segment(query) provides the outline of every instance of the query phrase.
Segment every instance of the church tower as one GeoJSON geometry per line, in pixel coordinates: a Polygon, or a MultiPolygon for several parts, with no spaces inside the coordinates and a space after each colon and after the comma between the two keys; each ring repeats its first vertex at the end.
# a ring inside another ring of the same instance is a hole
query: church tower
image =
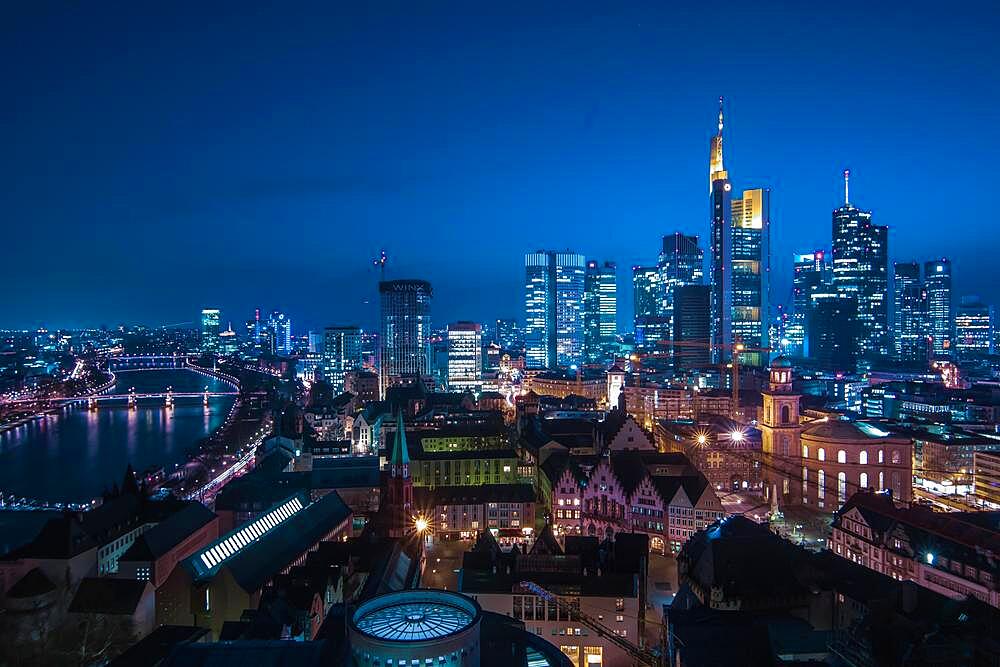
{"type": "Polygon", "coordinates": [[[799,407],[801,395],[794,392],[792,365],[788,357],[779,356],[771,364],[768,390],[762,392],[763,402],[763,414],[759,424],[762,436],[764,490],[766,498],[774,507],[800,503],[801,485],[796,483],[801,474],[801,455],[799,407]]]}
{"type": "Polygon", "coordinates": [[[384,516],[388,524],[388,536],[393,537],[402,537],[411,532],[413,491],[409,468],[410,461],[406,441],[405,426],[403,422],[402,410],[397,415],[397,423],[393,447],[389,463],[388,477],[383,501],[385,508],[384,516]]]}

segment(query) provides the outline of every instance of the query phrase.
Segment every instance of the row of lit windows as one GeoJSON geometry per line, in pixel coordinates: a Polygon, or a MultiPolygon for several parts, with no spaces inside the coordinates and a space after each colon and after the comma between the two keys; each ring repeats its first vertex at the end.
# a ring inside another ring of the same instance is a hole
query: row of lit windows
{"type": "Polygon", "coordinates": [[[216,546],[212,547],[201,554],[201,559],[206,567],[212,568],[236,554],[248,544],[258,539],[264,534],[302,509],[303,505],[299,498],[294,498],[281,506],[228,537],[216,546]]]}

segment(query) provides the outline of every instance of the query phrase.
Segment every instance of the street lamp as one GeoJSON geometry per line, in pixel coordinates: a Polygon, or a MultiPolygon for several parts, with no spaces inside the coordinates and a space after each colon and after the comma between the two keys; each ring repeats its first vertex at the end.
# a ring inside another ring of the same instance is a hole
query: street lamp
{"type": "Polygon", "coordinates": [[[418,535],[423,535],[427,531],[429,527],[429,523],[427,519],[419,516],[414,518],[414,526],[416,531],[418,535]]]}

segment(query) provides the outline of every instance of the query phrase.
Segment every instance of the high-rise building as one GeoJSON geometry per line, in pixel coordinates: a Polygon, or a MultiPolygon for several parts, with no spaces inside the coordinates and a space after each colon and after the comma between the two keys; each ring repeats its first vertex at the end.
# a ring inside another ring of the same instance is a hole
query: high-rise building
{"type": "Polygon", "coordinates": [[[447,330],[448,347],[447,366],[447,383],[449,391],[478,391],[482,386],[482,329],[480,323],[464,322],[450,323],[447,330]]]}
{"type": "Polygon", "coordinates": [[[323,355],[323,350],[325,334],[324,332],[314,331],[309,331],[308,336],[308,353],[323,355]]]}
{"type": "Polygon", "coordinates": [[[893,266],[893,351],[896,359],[907,362],[926,362],[928,358],[927,295],[921,277],[919,264],[915,262],[896,262],[893,266]]]}
{"type": "Polygon", "coordinates": [[[203,351],[210,352],[218,352],[219,348],[220,318],[220,311],[217,309],[203,309],[201,313],[201,346],[203,351]]]}
{"type": "MultiPolygon", "coordinates": [[[[723,115],[720,97],[718,132],[710,142],[710,172],[711,254],[710,269],[713,358],[719,362],[731,357],[733,346],[738,342],[749,348],[767,347],[768,343],[770,249],[770,191],[766,189],[746,190],[737,198],[732,197],[732,186],[723,165],[722,135],[723,115]]],[[[741,362],[750,365],[763,365],[768,361],[764,354],[752,352],[741,355],[741,362]]]]}
{"type": "Polygon", "coordinates": [[[662,315],[663,292],[660,280],[661,276],[657,266],[633,266],[633,299],[634,317],[637,322],[639,318],[650,317],[656,317],[662,315]]]}
{"type": "Polygon", "coordinates": [[[711,291],[710,286],[692,284],[674,286],[673,294],[672,340],[681,344],[673,347],[673,361],[675,368],[684,370],[708,365],[712,361],[709,346],[711,333],[710,328],[710,313],[711,291]],[[695,345],[684,345],[684,343],[695,343],[695,345]]]}
{"type": "Polygon", "coordinates": [[[323,334],[322,355],[324,371],[324,375],[336,394],[344,392],[346,374],[362,368],[362,330],[356,326],[330,326],[325,328],[323,334]]]}
{"type": "Polygon", "coordinates": [[[814,361],[819,368],[832,371],[853,372],[857,364],[858,352],[857,297],[832,290],[816,292],[812,295],[807,317],[805,355],[814,361]]]}
{"type": "Polygon", "coordinates": [[[955,323],[955,348],[958,355],[965,358],[981,355],[993,354],[995,350],[995,323],[993,306],[983,303],[978,296],[966,296],[961,299],[957,312],[955,323]]]}
{"type": "Polygon", "coordinates": [[[281,311],[275,310],[271,314],[268,320],[267,327],[270,333],[271,349],[272,354],[285,355],[292,353],[292,341],[291,322],[289,317],[281,311]]]}
{"type": "Polygon", "coordinates": [[[517,320],[513,319],[497,319],[494,330],[493,341],[503,349],[507,350],[514,349],[520,338],[520,333],[517,320]]]}
{"type": "Polygon", "coordinates": [[[586,269],[584,301],[584,358],[589,363],[604,361],[612,356],[617,334],[617,294],[616,265],[612,262],[599,263],[595,261],[588,261],[586,269]]]}
{"type": "Polygon", "coordinates": [[[525,310],[526,314],[525,338],[527,366],[534,368],[549,368],[580,363],[582,359],[584,322],[585,260],[583,256],[572,252],[539,251],[526,254],[525,310]]]}
{"type": "Polygon", "coordinates": [[[409,375],[425,376],[429,372],[428,338],[430,331],[430,309],[432,294],[431,284],[423,280],[405,279],[380,282],[380,321],[379,354],[380,384],[382,393],[398,378],[409,375]]]}
{"type": "Polygon", "coordinates": [[[924,262],[924,285],[927,295],[927,329],[935,358],[952,356],[953,317],[951,263],[947,258],[924,262]]]}
{"type": "Polygon", "coordinates": [[[788,342],[788,352],[795,355],[802,355],[804,350],[806,321],[812,294],[828,288],[832,280],[832,273],[826,252],[821,249],[808,253],[795,254],[793,258],[793,279],[792,312],[784,329],[784,337],[788,342]]]}
{"type": "Polygon", "coordinates": [[[672,317],[674,302],[674,291],[676,287],[686,285],[700,285],[704,282],[703,269],[704,252],[700,249],[698,236],[689,236],[677,232],[662,238],[662,247],[658,262],[659,282],[661,286],[662,303],[658,313],[666,317],[672,317]]]}
{"type": "Polygon", "coordinates": [[[872,212],[860,210],[849,202],[849,170],[844,170],[845,193],[844,204],[832,212],[833,259],[833,280],[837,291],[843,295],[857,297],[858,353],[864,356],[886,356],[889,352],[888,319],[888,227],[872,224],[872,212]]]}

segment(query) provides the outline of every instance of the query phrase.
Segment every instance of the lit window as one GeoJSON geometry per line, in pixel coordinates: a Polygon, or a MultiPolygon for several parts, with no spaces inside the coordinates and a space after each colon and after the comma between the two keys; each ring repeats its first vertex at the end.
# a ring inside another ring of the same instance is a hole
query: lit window
{"type": "Polygon", "coordinates": [[[846,463],[846,452],[843,450],[839,450],[837,455],[837,459],[838,463],[846,463]]]}
{"type": "Polygon", "coordinates": [[[819,448],[818,451],[817,455],[817,459],[820,461],[825,461],[825,449],[823,448],[819,448]]]}
{"type": "Polygon", "coordinates": [[[859,464],[864,465],[868,464],[868,455],[866,450],[862,450],[859,454],[859,464]]]}

